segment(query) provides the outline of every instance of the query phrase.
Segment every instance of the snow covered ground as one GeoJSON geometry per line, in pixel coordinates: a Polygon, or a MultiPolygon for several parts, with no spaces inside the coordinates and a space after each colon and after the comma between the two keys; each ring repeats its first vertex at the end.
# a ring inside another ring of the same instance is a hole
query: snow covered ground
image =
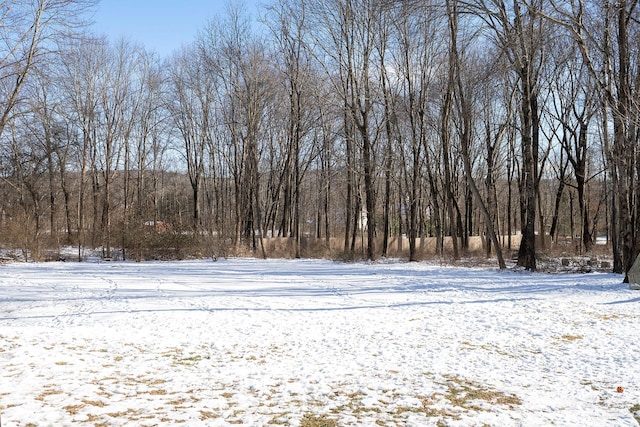
{"type": "Polygon", "coordinates": [[[342,263],[312,260],[233,260],[220,261],[11,264],[0,266],[0,414],[2,426],[215,426],[219,425],[462,426],[635,426],[633,411],[640,415],[640,293],[628,290],[621,276],[609,274],[551,274],[445,267],[420,263],[342,263]]]}

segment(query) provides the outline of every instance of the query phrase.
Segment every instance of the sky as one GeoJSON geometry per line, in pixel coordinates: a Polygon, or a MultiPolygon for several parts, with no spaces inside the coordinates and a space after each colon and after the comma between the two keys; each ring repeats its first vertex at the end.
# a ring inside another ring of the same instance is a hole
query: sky
{"type": "MultiPolygon", "coordinates": [[[[192,42],[195,38],[198,31],[204,28],[209,19],[225,13],[228,0],[186,0],[181,1],[171,0],[101,0],[95,13],[93,29],[96,33],[107,35],[110,40],[116,40],[121,37],[125,37],[135,42],[140,42],[147,48],[156,52],[165,57],[185,44],[192,42]]],[[[257,6],[260,0],[244,0],[246,9],[252,16],[256,15],[257,6]]]]}

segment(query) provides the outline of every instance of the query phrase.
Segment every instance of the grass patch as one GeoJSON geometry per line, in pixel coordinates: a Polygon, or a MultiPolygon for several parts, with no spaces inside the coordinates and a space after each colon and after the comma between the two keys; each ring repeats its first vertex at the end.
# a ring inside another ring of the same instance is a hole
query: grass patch
{"type": "Polygon", "coordinates": [[[310,413],[306,413],[301,420],[300,427],[337,427],[337,420],[330,418],[326,415],[320,415],[320,416],[310,413]]]}
{"type": "Polygon", "coordinates": [[[586,314],[590,315],[596,318],[607,321],[612,320],[627,319],[634,318],[636,317],[628,314],[613,314],[594,312],[587,312],[586,314]]]}
{"type": "Polygon", "coordinates": [[[289,417],[288,419],[289,413],[287,412],[283,412],[278,414],[274,414],[273,418],[266,423],[269,425],[290,425],[289,417]]]}
{"type": "Polygon", "coordinates": [[[79,411],[80,410],[87,406],[84,404],[79,404],[75,405],[69,405],[62,408],[69,413],[71,415],[77,415],[79,411]]]}
{"type": "Polygon", "coordinates": [[[203,421],[210,419],[215,419],[221,417],[213,412],[201,410],[200,413],[200,420],[203,421]]]}
{"type": "Polygon", "coordinates": [[[453,376],[444,377],[449,381],[445,384],[448,389],[444,397],[450,401],[452,405],[462,408],[482,411],[487,409],[484,409],[477,404],[480,402],[487,403],[491,405],[507,405],[511,410],[515,406],[522,405],[521,399],[514,395],[508,395],[504,393],[471,381],[461,378],[453,376]]]}
{"type": "Polygon", "coordinates": [[[503,356],[511,358],[517,358],[517,356],[501,349],[495,344],[491,345],[487,344],[474,344],[470,342],[465,340],[460,343],[463,349],[473,351],[479,349],[483,350],[489,353],[494,353],[503,356]]]}
{"type": "Polygon", "coordinates": [[[560,338],[561,340],[569,342],[583,339],[584,337],[580,335],[571,335],[565,334],[567,335],[562,335],[560,338]]]}
{"type": "Polygon", "coordinates": [[[630,411],[637,422],[640,424],[640,404],[637,404],[630,408],[630,411]]]}
{"type": "Polygon", "coordinates": [[[49,385],[44,387],[49,388],[51,388],[42,392],[42,393],[35,398],[35,400],[44,401],[48,396],[63,394],[63,391],[62,391],[58,389],[54,389],[51,387],[55,387],[56,386],[49,385]]]}
{"type": "Polygon", "coordinates": [[[523,404],[520,398],[514,395],[509,395],[466,379],[455,377],[446,377],[448,381],[446,385],[448,389],[445,397],[455,406],[467,409],[483,410],[473,403],[479,401],[488,403],[491,405],[507,405],[511,409],[515,406],[523,404]]]}
{"type": "Polygon", "coordinates": [[[172,400],[167,402],[168,405],[177,406],[183,405],[187,400],[186,398],[178,398],[180,399],[172,400]]]}
{"type": "Polygon", "coordinates": [[[188,365],[202,360],[203,358],[202,356],[198,355],[192,355],[178,360],[175,363],[188,365]]]}
{"type": "Polygon", "coordinates": [[[472,411],[481,412],[491,412],[492,406],[501,405],[506,406],[512,411],[514,407],[522,404],[521,399],[514,395],[507,394],[484,385],[466,379],[451,375],[444,375],[445,382],[433,381],[445,387],[444,391],[435,393],[430,396],[415,396],[421,403],[415,406],[401,406],[396,408],[393,414],[395,420],[397,416],[404,418],[408,413],[421,414],[430,419],[430,425],[442,426],[446,426],[448,421],[459,421],[462,414],[472,411]]]}
{"type": "Polygon", "coordinates": [[[133,415],[138,415],[139,411],[132,409],[126,409],[128,410],[124,411],[108,413],[106,415],[113,418],[118,418],[129,417],[133,415]]]}
{"type": "Polygon", "coordinates": [[[438,418],[437,425],[440,425],[443,419],[459,420],[460,416],[457,414],[442,408],[434,408],[433,406],[435,403],[434,398],[439,397],[435,395],[431,397],[433,398],[419,397],[422,405],[421,407],[408,407],[404,406],[396,408],[395,415],[398,416],[402,416],[408,413],[423,414],[428,418],[438,418]]]}
{"type": "Polygon", "coordinates": [[[103,407],[105,407],[105,403],[101,401],[83,400],[82,401],[84,404],[102,408],[103,407]]]}
{"type": "Polygon", "coordinates": [[[187,356],[183,355],[182,349],[176,348],[171,348],[161,353],[161,356],[173,359],[173,365],[194,366],[198,362],[211,359],[209,355],[202,356],[202,355],[192,353],[187,356]]]}

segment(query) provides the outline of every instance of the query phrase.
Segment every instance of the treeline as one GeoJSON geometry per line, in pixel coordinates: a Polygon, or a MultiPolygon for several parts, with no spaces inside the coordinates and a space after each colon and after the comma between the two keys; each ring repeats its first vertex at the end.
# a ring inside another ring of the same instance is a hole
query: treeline
{"type": "Polygon", "coordinates": [[[640,162],[639,155],[640,19],[636,1],[476,0],[273,0],[254,18],[234,3],[225,16],[212,18],[194,41],[165,59],[128,40],[115,41],[91,35],[91,29],[78,20],[92,4],[84,0],[20,1],[0,3],[1,58],[0,67],[0,237],[4,245],[24,248],[36,254],[46,245],[101,247],[109,258],[116,249],[137,257],[151,230],[160,247],[192,243],[229,250],[242,248],[264,253],[264,237],[290,237],[299,257],[301,238],[342,239],[344,253],[353,254],[359,242],[367,259],[386,256],[392,237],[407,236],[411,261],[419,258],[419,237],[436,237],[436,252],[445,253],[445,235],[451,242],[451,256],[464,256],[471,235],[486,236],[485,252],[504,267],[505,236],[521,233],[517,264],[536,270],[536,253],[570,236],[573,251],[590,252],[597,237],[605,237],[612,251],[614,272],[628,272],[640,249],[638,209],[640,162]]]}

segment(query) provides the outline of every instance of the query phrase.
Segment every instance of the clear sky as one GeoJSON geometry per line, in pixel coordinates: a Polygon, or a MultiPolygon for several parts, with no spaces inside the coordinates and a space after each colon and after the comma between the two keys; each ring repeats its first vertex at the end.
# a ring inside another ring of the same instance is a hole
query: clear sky
{"type": "MultiPolygon", "coordinates": [[[[150,50],[154,50],[164,57],[168,55],[182,45],[193,41],[198,31],[204,28],[208,20],[219,14],[224,14],[229,0],[101,0],[95,12],[93,29],[96,33],[107,35],[111,40],[115,40],[123,36],[143,44],[150,50]]],[[[243,0],[247,10],[254,18],[257,13],[257,5],[264,2],[257,0],[243,0]]]]}

